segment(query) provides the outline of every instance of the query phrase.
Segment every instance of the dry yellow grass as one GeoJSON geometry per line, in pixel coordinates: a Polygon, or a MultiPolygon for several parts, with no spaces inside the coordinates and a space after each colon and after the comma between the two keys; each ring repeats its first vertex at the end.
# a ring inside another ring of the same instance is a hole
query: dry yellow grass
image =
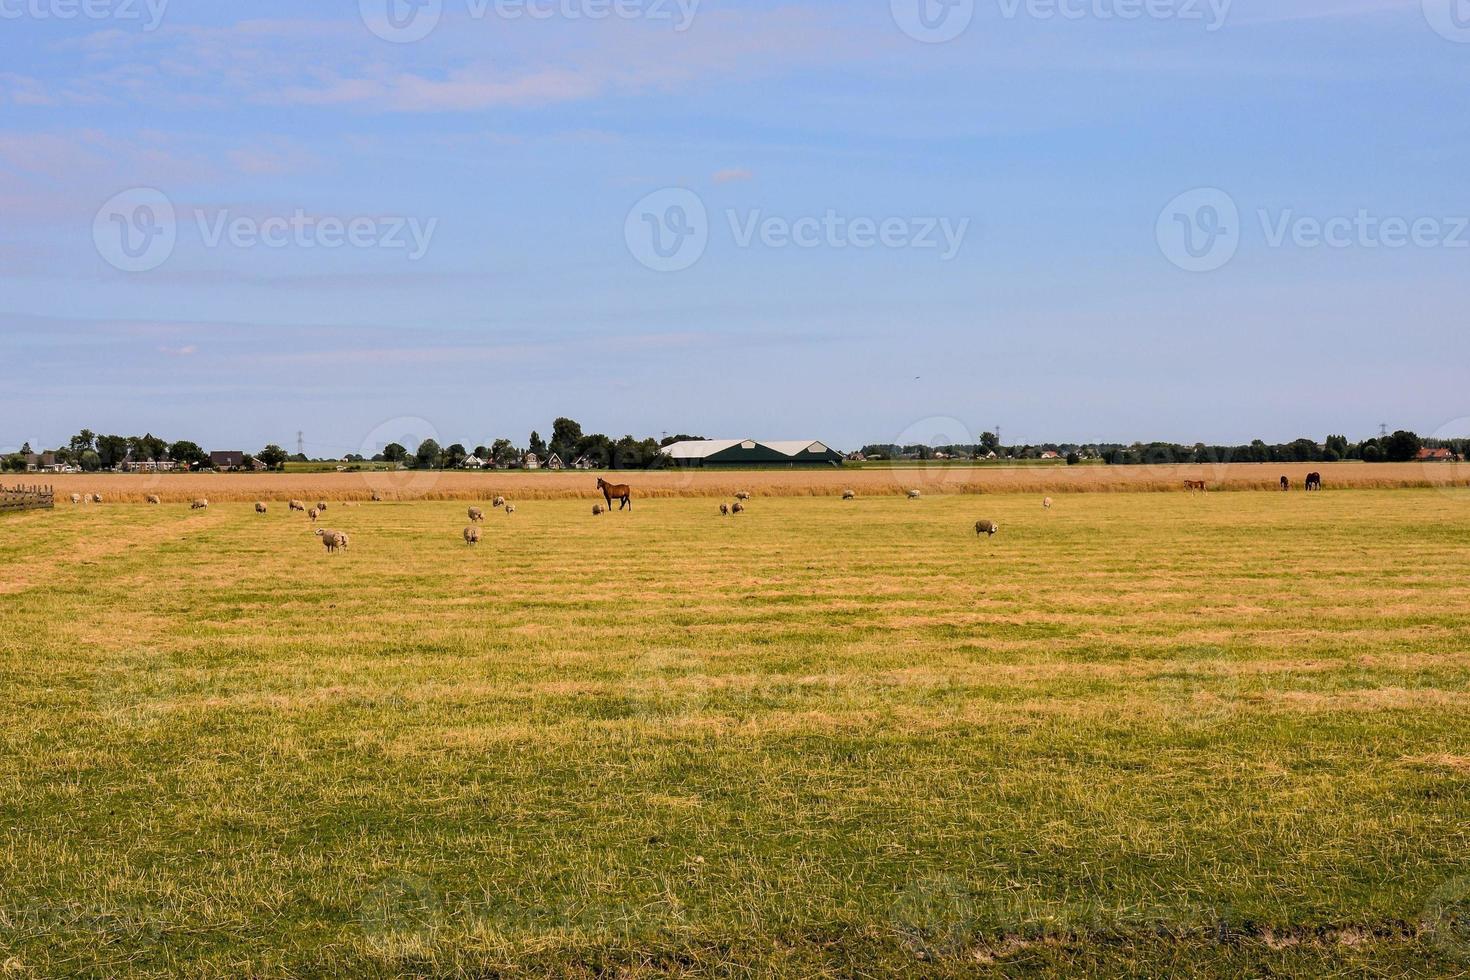
{"type": "MultiPolygon", "coordinates": [[[[900,495],[913,488],[929,493],[1183,492],[1185,480],[1205,480],[1212,490],[1272,490],[1284,474],[1298,493],[1309,470],[1322,471],[1328,489],[1383,489],[1470,486],[1470,463],[1338,464],[1240,464],[1161,466],[1066,466],[970,467],[950,465],[802,470],[633,472],[621,476],[635,488],[635,498],[722,497],[743,489],[765,496],[835,496],[850,487],[863,496],[900,495]]],[[[166,502],[187,502],[202,496],[215,501],[286,500],[290,498],[368,501],[376,491],[386,500],[486,500],[500,493],[511,499],[596,498],[595,472],[367,472],[357,473],[66,475],[49,478],[61,501],[72,492],[101,492],[109,502],[143,503],[149,494],[157,494],[166,502]]]]}

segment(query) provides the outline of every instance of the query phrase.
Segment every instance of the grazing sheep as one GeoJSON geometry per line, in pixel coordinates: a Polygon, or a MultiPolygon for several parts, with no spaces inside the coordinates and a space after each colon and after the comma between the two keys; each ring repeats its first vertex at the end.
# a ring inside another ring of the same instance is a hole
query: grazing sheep
{"type": "Polygon", "coordinates": [[[603,514],[603,505],[599,504],[594,504],[592,508],[592,512],[594,516],[599,516],[603,514]]]}
{"type": "Polygon", "coordinates": [[[151,494],[146,497],[147,504],[152,505],[161,505],[161,498],[157,495],[151,494]]]}
{"type": "Polygon", "coordinates": [[[505,498],[502,496],[497,496],[493,499],[492,506],[495,508],[500,508],[505,506],[505,498]]]}
{"type": "Polygon", "coordinates": [[[70,496],[71,503],[74,505],[80,504],[82,499],[81,495],[78,493],[72,493],[70,496]]]}
{"type": "Polygon", "coordinates": [[[380,492],[374,491],[371,496],[371,500],[374,502],[381,502],[383,498],[380,492]]]}
{"type": "Polygon", "coordinates": [[[342,545],[342,536],[338,531],[318,528],[314,533],[321,539],[324,546],[329,553],[336,551],[338,547],[342,545]]]}
{"type": "Polygon", "coordinates": [[[300,500],[289,500],[288,507],[289,511],[298,511],[305,512],[306,510],[305,504],[300,500]]]}
{"type": "Polygon", "coordinates": [[[852,500],[856,498],[856,494],[854,490],[850,489],[845,489],[842,494],[842,500],[852,500]]]}
{"type": "Polygon", "coordinates": [[[191,504],[191,509],[206,509],[209,505],[207,499],[201,498],[194,500],[191,504]]]}
{"type": "Polygon", "coordinates": [[[308,516],[313,523],[314,523],[318,520],[320,515],[318,509],[313,508],[308,511],[308,516]]]}
{"type": "Polygon", "coordinates": [[[262,502],[256,502],[255,507],[255,512],[262,515],[267,514],[268,509],[266,503],[262,502]]]}
{"type": "Polygon", "coordinates": [[[921,491],[916,489],[907,490],[907,497],[912,500],[921,498],[921,491]]]}
{"type": "Polygon", "coordinates": [[[515,504],[507,503],[504,508],[507,515],[514,514],[516,510],[515,504]]]}
{"type": "Polygon", "coordinates": [[[482,522],[484,519],[484,514],[482,509],[478,507],[470,507],[468,510],[468,519],[473,522],[482,522]]]}
{"type": "Polygon", "coordinates": [[[346,551],[349,547],[349,535],[345,532],[337,532],[338,546],[340,549],[346,551]]]}
{"type": "Polygon", "coordinates": [[[731,514],[737,514],[741,513],[745,510],[743,503],[737,500],[731,507],[731,514]]]}
{"type": "Polygon", "coordinates": [[[975,527],[977,536],[984,534],[992,537],[999,531],[999,527],[996,522],[988,520],[981,520],[976,522],[975,527]]]}
{"type": "Polygon", "coordinates": [[[729,516],[730,512],[730,508],[728,504],[722,502],[720,505],[720,512],[722,516],[729,516]]]}
{"type": "Polygon", "coordinates": [[[319,502],[316,509],[320,512],[325,512],[327,509],[327,504],[324,502],[319,502]]]}
{"type": "Polygon", "coordinates": [[[1053,504],[1052,498],[1048,496],[1049,497],[1045,497],[1042,503],[1043,507],[1048,510],[1052,508],[1053,504]]]}
{"type": "Polygon", "coordinates": [[[101,494],[95,493],[91,495],[91,502],[99,504],[103,503],[103,498],[101,494]]]}
{"type": "Polygon", "coordinates": [[[463,531],[463,536],[467,545],[474,545],[478,544],[481,538],[481,529],[477,526],[471,525],[465,527],[463,531]]]}
{"type": "Polygon", "coordinates": [[[738,491],[734,496],[737,500],[746,501],[751,498],[751,494],[747,491],[738,491]]]}

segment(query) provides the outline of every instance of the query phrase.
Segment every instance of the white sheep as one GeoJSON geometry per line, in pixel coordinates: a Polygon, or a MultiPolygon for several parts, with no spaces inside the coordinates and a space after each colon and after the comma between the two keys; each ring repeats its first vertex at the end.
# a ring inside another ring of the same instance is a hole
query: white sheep
{"type": "Polygon", "coordinates": [[[482,509],[478,507],[470,507],[468,510],[468,519],[473,522],[482,522],[484,519],[484,514],[482,509]]]}
{"type": "Polygon", "coordinates": [[[731,514],[737,514],[741,513],[745,510],[743,503],[738,500],[731,506],[731,514]]]}
{"type": "Polygon", "coordinates": [[[152,505],[161,505],[161,498],[155,494],[149,494],[146,499],[147,504],[152,505]]]}
{"type": "Polygon", "coordinates": [[[207,499],[201,498],[197,498],[191,504],[191,509],[206,509],[209,505],[207,499]]]}
{"type": "Polygon", "coordinates": [[[730,506],[727,504],[722,502],[720,505],[720,512],[722,516],[729,516],[730,512],[730,506]]]}
{"type": "Polygon", "coordinates": [[[747,491],[742,490],[735,493],[734,495],[737,500],[746,501],[751,498],[751,494],[747,491]]]}
{"type": "Polygon", "coordinates": [[[504,508],[507,515],[513,514],[517,511],[515,505],[510,503],[506,503],[504,508]]]}
{"type": "Polygon", "coordinates": [[[495,508],[500,508],[504,506],[506,502],[504,496],[497,496],[493,499],[492,506],[495,508]]]}
{"type": "Polygon", "coordinates": [[[91,502],[99,504],[103,503],[103,496],[99,493],[95,493],[91,495],[91,502]]]}
{"type": "Polygon", "coordinates": [[[345,532],[337,532],[338,546],[341,550],[348,551],[350,540],[348,534],[345,532]]]}
{"type": "Polygon", "coordinates": [[[336,551],[341,544],[342,535],[333,530],[318,528],[314,533],[321,539],[324,546],[329,553],[336,551]]]}
{"type": "Polygon", "coordinates": [[[977,535],[985,534],[992,537],[999,531],[999,526],[996,522],[988,520],[981,520],[976,522],[975,527],[977,535]]]}
{"type": "Polygon", "coordinates": [[[262,502],[256,502],[255,507],[255,512],[262,515],[267,514],[268,509],[266,503],[262,502]]]}
{"type": "Polygon", "coordinates": [[[319,502],[316,509],[320,512],[325,512],[327,509],[327,504],[324,502],[319,502]]]}
{"type": "Polygon", "coordinates": [[[1049,496],[1045,497],[1042,503],[1043,507],[1048,510],[1052,508],[1053,504],[1053,499],[1049,496]]]}
{"type": "Polygon", "coordinates": [[[74,505],[80,504],[82,499],[81,495],[78,493],[72,493],[70,496],[71,503],[74,505]]]}
{"type": "Polygon", "coordinates": [[[472,525],[464,527],[463,536],[467,545],[474,545],[478,544],[481,538],[481,530],[478,526],[472,525]]]}
{"type": "Polygon", "coordinates": [[[922,495],[920,490],[915,489],[911,489],[907,491],[907,497],[911,500],[920,499],[922,495]]]}
{"type": "Polygon", "coordinates": [[[288,506],[289,511],[298,511],[305,512],[306,508],[304,502],[300,500],[293,499],[289,501],[288,506]]]}
{"type": "Polygon", "coordinates": [[[381,492],[374,491],[371,496],[371,500],[374,502],[381,502],[383,499],[381,492]]]}
{"type": "Polygon", "coordinates": [[[313,508],[307,512],[310,519],[314,524],[318,520],[320,515],[318,509],[313,508]]]}
{"type": "Polygon", "coordinates": [[[842,500],[851,500],[855,499],[856,495],[855,491],[851,489],[845,489],[842,494],[842,500]]]}
{"type": "Polygon", "coordinates": [[[603,506],[600,504],[594,504],[592,507],[592,512],[593,516],[599,516],[603,514],[603,506]]]}

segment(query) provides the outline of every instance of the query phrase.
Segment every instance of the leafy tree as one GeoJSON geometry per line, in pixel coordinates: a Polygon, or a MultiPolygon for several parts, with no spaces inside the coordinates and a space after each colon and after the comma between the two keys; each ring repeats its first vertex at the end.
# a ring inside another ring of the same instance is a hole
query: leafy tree
{"type": "Polygon", "coordinates": [[[1081,460],[1079,455],[1076,451],[1072,451],[1066,454],[1066,462],[1068,466],[1072,466],[1079,465],[1081,460]]]}
{"type": "Polygon", "coordinates": [[[558,417],[553,424],[552,437],[549,450],[563,457],[564,461],[571,462],[567,457],[577,454],[583,440],[583,432],[580,424],[570,418],[558,417]]]}
{"type": "Polygon", "coordinates": [[[476,445],[472,454],[483,461],[489,461],[491,458],[491,454],[488,448],[483,445],[476,445]]]}
{"type": "Polygon", "coordinates": [[[95,435],[90,429],[82,429],[78,435],[72,437],[68,447],[74,458],[80,459],[82,454],[94,448],[95,435]]]}
{"type": "Polygon", "coordinates": [[[454,443],[444,451],[444,465],[448,468],[456,468],[462,465],[462,464],[469,454],[462,444],[454,443]]]}
{"type": "Polygon", "coordinates": [[[85,472],[96,472],[102,468],[101,458],[96,451],[89,449],[79,454],[79,464],[85,472]]]}
{"type": "Polygon", "coordinates": [[[27,463],[25,454],[18,453],[6,456],[0,460],[0,469],[8,470],[18,472],[25,471],[27,463]]]}
{"type": "Polygon", "coordinates": [[[101,460],[101,468],[111,468],[123,462],[127,455],[130,441],[125,437],[114,435],[101,435],[96,438],[96,451],[101,460]]]}
{"type": "Polygon", "coordinates": [[[30,442],[26,441],[18,452],[22,455],[29,455],[33,453],[30,442]]]}
{"type": "Polygon", "coordinates": [[[497,438],[490,448],[491,457],[496,464],[503,465],[513,462],[518,454],[509,439],[497,438]]]}
{"type": "Polygon", "coordinates": [[[415,458],[417,468],[431,469],[438,465],[442,452],[438,442],[430,438],[422,441],[416,451],[415,458]]]}
{"type": "Polygon", "coordinates": [[[384,461],[392,463],[400,463],[407,459],[408,453],[405,447],[397,443],[390,443],[385,446],[381,455],[384,461]]]}
{"type": "Polygon", "coordinates": [[[534,430],[530,433],[528,451],[534,454],[540,459],[544,459],[547,455],[547,446],[537,431],[534,430]]]}
{"type": "Polygon", "coordinates": [[[257,458],[270,469],[279,469],[283,467],[288,458],[286,451],[280,446],[273,444],[269,444],[257,454],[257,458]]]}
{"type": "Polygon", "coordinates": [[[169,456],[177,463],[186,464],[192,468],[198,468],[208,462],[208,456],[198,445],[190,441],[179,441],[170,445],[168,451],[169,456]]]}
{"type": "Polygon", "coordinates": [[[1389,462],[1405,462],[1415,459],[1423,446],[1421,438],[1413,432],[1404,430],[1398,430],[1389,437],[1384,446],[1384,455],[1389,462]]]}
{"type": "Polygon", "coordinates": [[[1329,435],[1325,442],[1325,447],[1327,451],[1336,452],[1338,460],[1348,457],[1350,445],[1345,435],[1329,435]]]}
{"type": "Polygon", "coordinates": [[[660,448],[666,447],[678,442],[691,441],[703,441],[705,437],[685,434],[676,434],[678,435],[668,436],[661,439],[659,444],[660,448]]]}

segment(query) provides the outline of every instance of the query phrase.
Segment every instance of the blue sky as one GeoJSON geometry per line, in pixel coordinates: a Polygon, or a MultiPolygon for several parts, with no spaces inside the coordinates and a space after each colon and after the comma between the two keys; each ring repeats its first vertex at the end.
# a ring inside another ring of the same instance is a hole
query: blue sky
{"type": "Polygon", "coordinates": [[[58,443],[81,427],[253,448],[272,440],[326,456],[413,434],[472,444],[525,435],[566,413],[590,431],[825,439],[836,445],[968,437],[1001,423],[1006,441],[1177,439],[1227,442],[1376,432],[1379,422],[1440,434],[1470,434],[1466,301],[1470,292],[1470,0],[952,0],[765,1],[565,0],[516,0],[393,0],[412,41],[382,18],[387,0],[234,4],[181,0],[0,0],[0,447],[58,443]]]}

